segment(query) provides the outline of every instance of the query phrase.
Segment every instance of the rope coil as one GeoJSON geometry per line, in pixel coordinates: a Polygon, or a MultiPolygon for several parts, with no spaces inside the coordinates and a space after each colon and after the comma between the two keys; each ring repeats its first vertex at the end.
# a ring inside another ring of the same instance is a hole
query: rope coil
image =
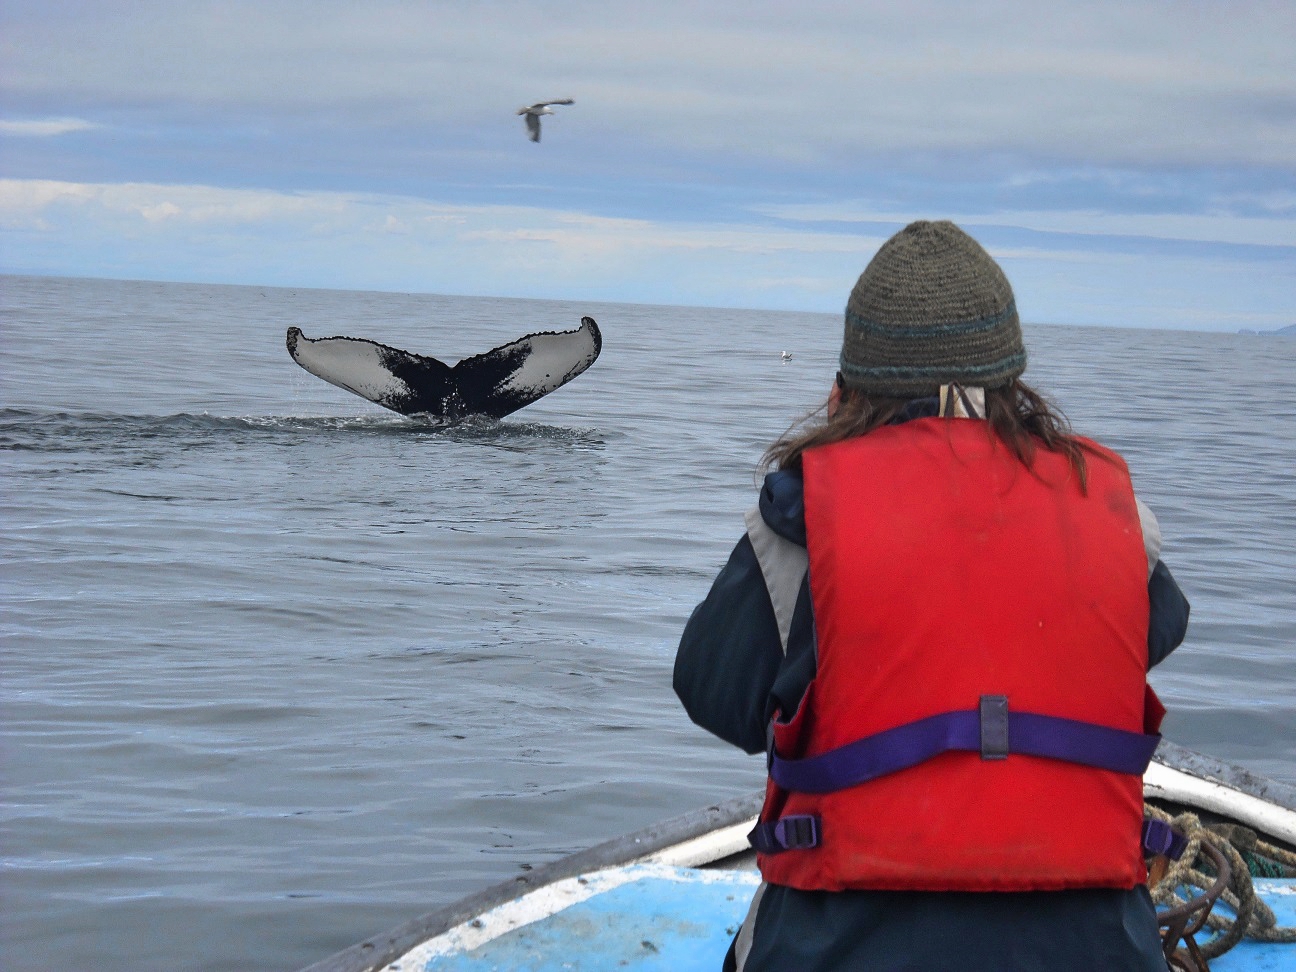
{"type": "MultiPolygon", "coordinates": [[[[1174,816],[1151,805],[1145,805],[1144,816],[1164,821],[1189,841],[1183,854],[1158,876],[1150,890],[1153,902],[1169,910],[1159,913],[1175,940],[1168,943],[1171,950],[1182,936],[1191,956],[1210,959],[1225,953],[1245,937],[1272,943],[1296,943],[1296,927],[1279,927],[1272,909],[1255,895],[1252,874],[1274,877],[1296,876],[1296,854],[1259,839],[1253,830],[1231,824],[1203,825],[1199,817],[1191,812],[1174,816]],[[1188,913],[1219,896],[1234,912],[1234,917],[1209,912],[1203,922],[1188,923],[1188,913]],[[1191,936],[1205,924],[1216,934],[1199,947],[1191,936]],[[1200,889],[1205,895],[1187,899],[1184,893],[1188,889],[1200,889]],[[1224,888],[1217,888],[1220,876],[1227,876],[1224,888]]],[[[1181,951],[1174,954],[1181,968],[1193,968],[1181,951]]]]}

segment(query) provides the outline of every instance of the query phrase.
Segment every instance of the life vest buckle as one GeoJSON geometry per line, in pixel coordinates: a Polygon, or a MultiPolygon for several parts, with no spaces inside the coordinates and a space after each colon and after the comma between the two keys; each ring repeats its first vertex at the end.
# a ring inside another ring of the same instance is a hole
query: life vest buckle
{"type": "Polygon", "coordinates": [[[776,854],[791,850],[811,849],[821,844],[821,822],[819,816],[809,815],[790,815],[775,821],[758,823],[748,836],[749,844],[761,854],[776,854]]]}
{"type": "Polygon", "coordinates": [[[982,760],[1006,760],[1009,753],[1009,732],[1008,699],[1006,695],[981,695],[979,709],[980,753],[982,760]]]}
{"type": "Polygon", "coordinates": [[[1187,838],[1173,829],[1168,823],[1155,818],[1144,819],[1142,830],[1142,846],[1146,855],[1154,856],[1161,855],[1177,862],[1188,846],[1187,838]]]}

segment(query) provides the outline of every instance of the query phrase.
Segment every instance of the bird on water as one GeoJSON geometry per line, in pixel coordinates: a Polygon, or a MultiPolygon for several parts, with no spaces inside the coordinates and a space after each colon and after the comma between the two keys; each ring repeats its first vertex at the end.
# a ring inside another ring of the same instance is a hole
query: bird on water
{"type": "Polygon", "coordinates": [[[575,102],[572,98],[540,102],[518,109],[517,114],[524,115],[531,142],[540,142],[541,132],[540,116],[554,113],[551,106],[556,105],[570,105],[575,102]]]}

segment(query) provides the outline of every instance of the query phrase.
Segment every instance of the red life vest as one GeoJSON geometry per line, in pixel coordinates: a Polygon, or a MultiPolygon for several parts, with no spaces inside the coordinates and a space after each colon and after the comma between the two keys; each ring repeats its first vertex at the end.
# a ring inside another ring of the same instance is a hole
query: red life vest
{"type": "MultiPolygon", "coordinates": [[[[1037,721],[1126,738],[1156,731],[1163,711],[1147,687],[1148,566],[1129,472],[1120,457],[1090,442],[1087,495],[1063,455],[1039,448],[1029,470],[979,420],[930,418],[879,429],[862,437],[805,452],[803,460],[809,574],[817,642],[817,672],[792,720],[773,724],[773,753],[791,766],[897,727],[980,715],[982,752],[946,751],[903,769],[827,792],[792,792],[770,780],[761,820],[767,828],[814,819],[814,846],[757,855],[765,881],[807,890],[876,889],[964,891],[1010,891],[1094,887],[1129,888],[1146,878],[1140,847],[1142,784],[1138,766],[1123,772],[1012,751],[1004,758],[986,759],[986,695],[992,708],[1054,718],[1037,721]]],[[[995,733],[1010,734],[1000,712],[995,733]]]]}

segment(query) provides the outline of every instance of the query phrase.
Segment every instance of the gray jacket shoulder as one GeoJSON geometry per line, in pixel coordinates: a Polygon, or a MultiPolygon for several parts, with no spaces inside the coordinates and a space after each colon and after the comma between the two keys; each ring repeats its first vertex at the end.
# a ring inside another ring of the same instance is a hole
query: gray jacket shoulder
{"type": "Polygon", "coordinates": [[[776,619],[781,647],[786,655],[789,634],[800,591],[808,568],[808,553],[805,547],[776,532],[765,520],[759,504],[750,509],[745,516],[747,536],[754,552],[769,595],[776,619]]]}

